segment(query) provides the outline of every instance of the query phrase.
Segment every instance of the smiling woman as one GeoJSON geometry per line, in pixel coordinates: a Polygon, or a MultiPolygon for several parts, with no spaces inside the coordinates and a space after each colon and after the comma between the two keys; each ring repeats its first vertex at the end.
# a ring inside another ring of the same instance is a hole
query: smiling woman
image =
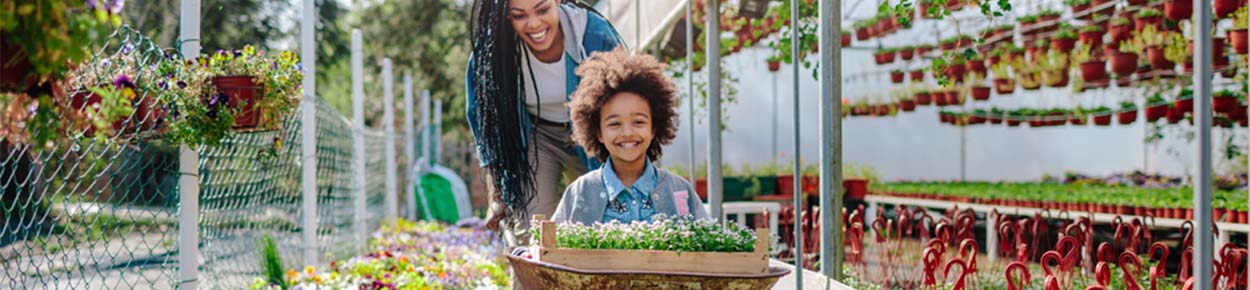
{"type": "Polygon", "coordinates": [[[588,158],[583,150],[573,142],[568,103],[581,79],[573,71],[593,52],[610,51],[622,45],[618,33],[603,17],[588,6],[572,2],[562,3],[556,0],[477,0],[474,5],[472,51],[466,76],[467,90],[467,118],[475,139],[480,165],[484,168],[491,193],[491,205],[488,214],[488,226],[506,231],[504,236],[510,246],[529,244],[528,217],[532,214],[552,215],[560,198],[562,176],[576,177],[599,165],[597,160],[588,158]]]}

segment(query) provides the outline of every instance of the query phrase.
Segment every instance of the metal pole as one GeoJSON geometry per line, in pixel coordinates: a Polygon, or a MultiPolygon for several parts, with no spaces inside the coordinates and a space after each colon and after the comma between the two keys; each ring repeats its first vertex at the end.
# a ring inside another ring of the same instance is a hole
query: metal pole
{"type": "Polygon", "coordinates": [[[694,35],[693,25],[694,21],[692,13],[694,1],[686,1],[686,54],[688,62],[686,78],[688,97],[689,118],[690,138],[689,175],[690,183],[694,184],[697,182],[696,171],[696,143],[697,137],[695,127],[695,103],[696,98],[694,90],[694,53],[693,49],[695,36],[694,35]]]}
{"type": "MultiPolygon", "coordinates": [[[[405,189],[417,189],[415,185],[418,184],[419,177],[417,176],[415,151],[416,141],[413,123],[415,119],[413,107],[413,86],[411,73],[406,73],[403,80],[404,86],[403,104],[405,113],[405,118],[403,119],[404,133],[405,134],[403,144],[406,163],[404,177],[408,182],[401,183],[405,189]]],[[[409,218],[415,220],[418,218],[418,212],[417,199],[409,197],[407,200],[408,214],[409,218]]],[[[425,211],[425,217],[430,217],[429,213],[425,211]]],[[[428,211],[428,209],[419,208],[423,210],[428,211]]]]}
{"type": "MultiPolygon", "coordinates": [[[[179,196],[178,231],[179,289],[198,289],[199,263],[199,243],[198,228],[200,185],[199,166],[199,156],[197,151],[184,143],[179,145],[179,196]]],[[[181,19],[180,30],[180,51],[184,59],[194,59],[199,56],[200,44],[200,0],[182,0],[180,10],[181,19]]]]}
{"type": "Polygon", "coordinates": [[[778,82],[778,76],[779,72],[772,74],[772,95],[773,93],[772,112],[773,117],[772,120],[772,161],[775,165],[779,156],[778,147],[778,122],[779,117],[778,110],[779,105],[778,82]]]}
{"type": "Polygon", "coordinates": [[[359,249],[366,248],[368,234],[366,226],[366,193],[367,189],[366,176],[366,154],[364,138],[364,133],[366,129],[364,121],[364,104],[362,34],[359,29],[353,29],[351,43],[352,92],[353,108],[353,144],[354,156],[353,161],[355,186],[354,209],[354,224],[356,228],[356,242],[359,249]]]}
{"type": "MultiPolygon", "coordinates": [[[[841,185],[843,180],[842,169],[841,90],[834,82],[841,79],[841,30],[839,24],[841,20],[840,1],[830,0],[820,0],[820,47],[828,48],[820,54],[821,67],[820,127],[821,141],[820,153],[821,159],[821,216],[821,239],[825,244],[821,246],[822,272],[825,276],[838,280],[842,280],[842,223],[843,193],[841,185]]],[[[799,79],[796,73],[795,80],[799,79]]]]}
{"type": "Polygon", "coordinates": [[[641,17],[640,19],[641,11],[641,7],[643,0],[638,0],[633,3],[635,13],[635,41],[634,45],[636,48],[636,50],[640,52],[646,49],[646,48],[642,46],[641,39],[643,32],[641,29],[641,17]]]}
{"type": "Polygon", "coordinates": [[[800,50],[801,46],[799,28],[799,22],[800,18],[799,9],[800,2],[796,0],[791,0],[791,43],[793,78],[793,107],[794,135],[793,154],[794,158],[793,169],[794,180],[793,184],[794,192],[793,200],[794,214],[794,222],[795,266],[796,289],[802,290],[803,259],[804,260],[802,224],[801,218],[804,208],[802,202],[804,195],[801,188],[802,175],[800,165],[802,161],[801,157],[800,118],[800,89],[799,85],[801,61],[800,50]]]}
{"type": "Polygon", "coordinates": [[[421,156],[425,158],[426,164],[422,164],[422,166],[427,166],[433,162],[433,158],[430,157],[431,151],[431,139],[432,133],[430,129],[434,126],[431,125],[431,105],[432,101],[428,90],[423,90],[422,95],[422,107],[421,111],[422,123],[422,151],[421,156]]]}
{"type": "Polygon", "coordinates": [[[397,217],[398,189],[395,140],[393,79],[392,62],[390,58],[383,59],[384,110],[383,115],[384,137],[383,141],[384,145],[385,185],[385,203],[386,207],[384,223],[390,225],[394,225],[397,217]]]}
{"type": "Polygon", "coordinates": [[[443,104],[441,99],[437,100],[434,100],[433,109],[433,125],[431,129],[431,141],[433,145],[433,150],[430,154],[431,158],[431,166],[440,164],[441,148],[441,142],[440,138],[441,134],[442,114],[441,112],[443,104]]]}
{"type": "Polygon", "coordinates": [[[303,166],[302,178],[303,184],[303,238],[305,242],[304,254],[304,265],[316,265],[319,248],[317,241],[317,200],[318,194],[316,173],[318,165],[316,152],[317,144],[316,132],[317,128],[317,101],[315,81],[316,50],[315,41],[315,26],[317,15],[315,0],[303,0],[303,9],[300,32],[301,44],[301,64],[305,71],[302,83],[304,95],[302,100],[303,109],[301,129],[303,140],[302,144],[303,166]]]}
{"type": "Polygon", "coordinates": [[[967,135],[966,131],[967,125],[960,125],[960,181],[965,183],[966,179],[966,145],[967,135]]]}
{"type": "Polygon", "coordinates": [[[720,13],[719,9],[720,5],[719,0],[707,0],[707,32],[708,86],[709,139],[708,144],[708,193],[712,216],[718,219],[723,223],[722,212],[723,190],[722,186],[721,125],[721,107],[720,103],[721,89],[720,43],[719,39],[720,13]]]}
{"type": "Polygon", "coordinates": [[[1193,262],[1194,268],[1195,289],[1213,289],[1215,285],[1211,285],[1213,255],[1212,210],[1211,169],[1211,81],[1212,69],[1211,46],[1211,2],[1202,0],[1194,0],[1194,51],[1194,86],[1195,110],[1194,115],[1198,127],[1197,142],[1199,157],[1196,162],[1198,173],[1194,180],[1195,235],[1193,240],[1195,253],[1193,262]]]}

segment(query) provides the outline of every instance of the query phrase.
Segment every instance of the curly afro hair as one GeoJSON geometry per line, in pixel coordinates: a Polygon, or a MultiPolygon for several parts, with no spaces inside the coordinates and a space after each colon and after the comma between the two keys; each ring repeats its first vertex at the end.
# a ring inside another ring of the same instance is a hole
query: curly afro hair
{"type": "Polygon", "coordinates": [[[600,113],[603,106],[614,96],[622,92],[632,92],[644,98],[650,106],[653,136],[647,150],[647,158],[653,162],[662,156],[662,145],[670,144],[676,136],[679,118],[674,108],[675,87],[671,80],[663,74],[664,65],[649,55],[632,55],[621,49],[610,52],[596,52],[576,69],[576,74],[581,77],[581,81],[569,104],[573,126],[573,139],[584,148],[588,155],[597,157],[600,161],[607,160],[609,153],[603,143],[598,140],[601,134],[600,113]]]}

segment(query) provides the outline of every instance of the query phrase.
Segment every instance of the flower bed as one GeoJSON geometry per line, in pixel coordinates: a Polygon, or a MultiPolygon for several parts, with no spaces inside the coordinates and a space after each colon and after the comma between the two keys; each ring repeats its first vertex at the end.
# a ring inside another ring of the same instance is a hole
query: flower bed
{"type": "MultiPolygon", "coordinates": [[[[342,261],[332,261],[328,270],[320,271],[311,266],[305,267],[303,271],[289,270],[285,273],[285,278],[291,289],[503,289],[510,287],[510,281],[505,271],[505,262],[498,255],[502,246],[491,232],[478,225],[463,227],[446,225],[433,222],[410,222],[400,220],[395,228],[384,229],[375,234],[369,245],[371,252],[342,261]]],[[[284,289],[280,286],[269,283],[259,277],[252,289],[284,289]]]]}
{"type": "MultiPolygon", "coordinates": [[[[724,226],[710,220],[697,220],[687,217],[671,218],[659,213],[652,217],[653,222],[635,222],[627,224],[614,221],[604,224],[597,223],[591,226],[569,223],[558,225],[556,241],[561,248],[586,249],[649,250],[689,252],[754,252],[756,237],[752,231],[735,223],[729,223],[724,226]]],[[[531,230],[535,240],[541,240],[541,231],[537,227],[531,230]]]]}

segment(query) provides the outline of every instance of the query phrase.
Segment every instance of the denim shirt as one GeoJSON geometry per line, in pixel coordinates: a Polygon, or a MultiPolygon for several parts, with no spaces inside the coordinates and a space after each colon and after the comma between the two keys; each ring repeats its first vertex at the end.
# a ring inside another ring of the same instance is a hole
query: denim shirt
{"type": "Polygon", "coordinates": [[[627,189],[612,168],[611,159],[602,166],[602,177],[605,190],[609,193],[607,207],[601,222],[607,223],[615,220],[622,223],[630,223],[634,221],[649,222],[656,211],[650,194],[655,190],[658,177],[652,164],[647,160],[642,176],[627,189]]]}

